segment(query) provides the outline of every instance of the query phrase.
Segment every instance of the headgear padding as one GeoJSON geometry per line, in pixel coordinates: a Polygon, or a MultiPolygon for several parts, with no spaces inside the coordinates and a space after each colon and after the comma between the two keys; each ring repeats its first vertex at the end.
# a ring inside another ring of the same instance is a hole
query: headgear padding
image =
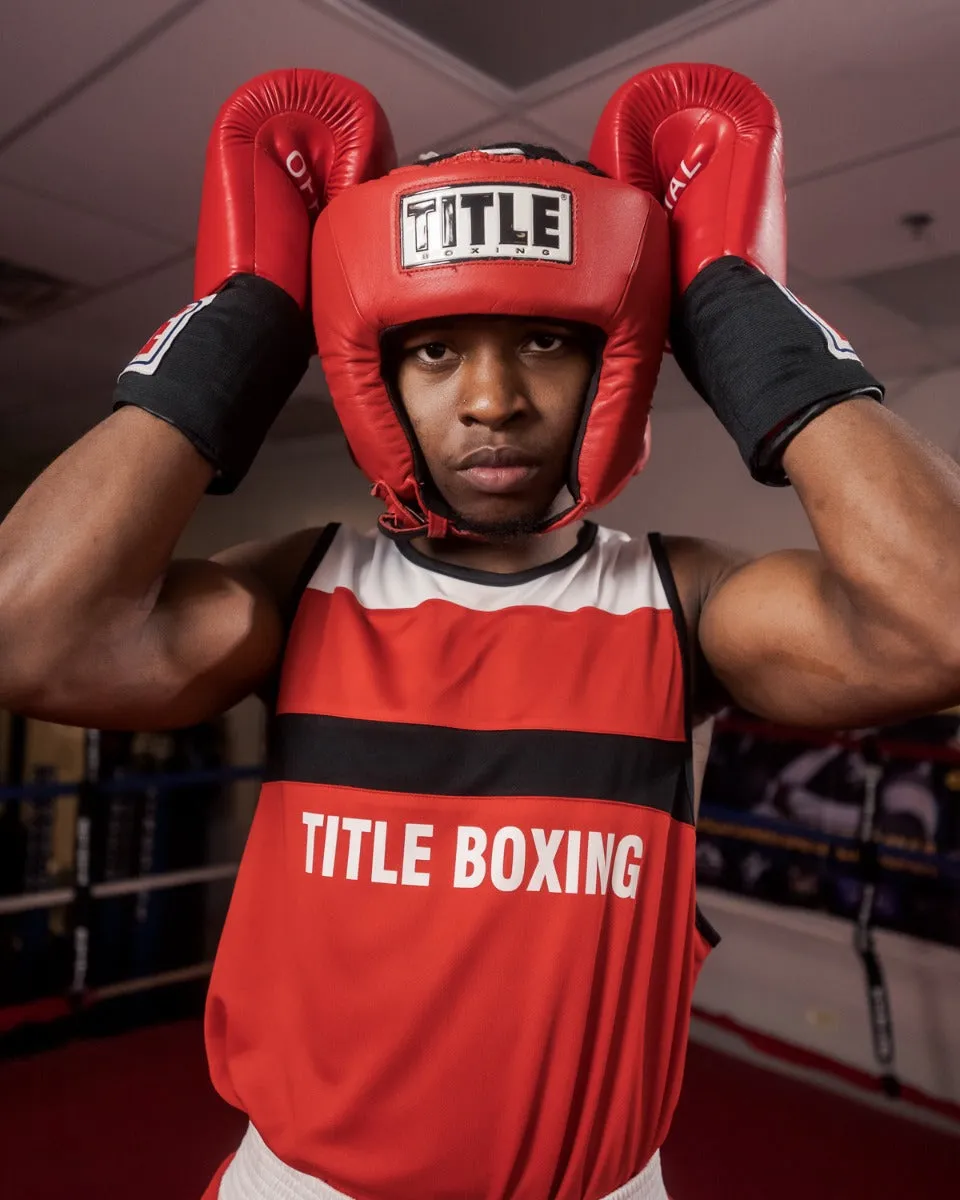
{"type": "Polygon", "coordinates": [[[665,341],[670,301],[669,245],[665,213],[648,193],[570,164],[508,152],[471,151],[429,164],[400,168],[382,178],[350,188],[329,204],[317,221],[313,246],[313,310],[318,346],[328,386],[354,458],[388,509],[381,522],[389,530],[438,536],[456,532],[456,520],[436,493],[397,397],[392,397],[382,370],[383,333],[409,323],[461,315],[502,315],[582,323],[599,328],[604,336],[599,373],[586,403],[567,482],[574,503],[543,523],[552,529],[610,501],[643,465],[648,449],[648,415],[665,341]]]}

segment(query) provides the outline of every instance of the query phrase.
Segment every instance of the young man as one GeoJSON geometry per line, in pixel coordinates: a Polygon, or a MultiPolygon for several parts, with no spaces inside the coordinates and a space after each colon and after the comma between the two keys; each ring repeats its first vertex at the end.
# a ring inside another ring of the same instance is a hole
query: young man
{"type": "Polygon", "coordinates": [[[837,727],[938,708],[960,700],[960,474],[877,402],[882,392],[847,345],[762,272],[778,261],[778,130],[771,105],[749,82],[715,68],[687,67],[640,75],[602,119],[593,152],[611,177],[524,147],[474,152],[381,176],[392,155],[379,111],[361,88],[315,72],[291,72],[249,85],[222,115],[208,173],[198,251],[198,301],[154,338],[120,378],[119,409],[51,465],[0,526],[1,700],[40,717],[102,726],[170,727],[205,718],[279,678],[268,772],[211,983],[206,1038],[215,1086],[252,1119],[241,1149],[208,1190],[223,1199],[449,1196],[464,1200],[587,1200],[665,1197],[658,1156],[679,1092],[692,986],[715,935],[695,910],[692,722],[722,694],[773,720],[837,727]],[[812,522],[820,553],[783,553],[752,562],[692,539],[632,539],[582,519],[617,493],[647,456],[647,416],[671,306],[667,219],[652,191],[672,206],[675,354],[764,482],[792,481],[812,522]],[[329,199],[313,236],[313,315],[324,368],[353,453],[385,504],[380,533],[311,529],[275,545],[239,547],[210,562],[171,562],[175,544],[204,490],[234,487],[307,359],[306,284],[310,209],[329,199]]]}

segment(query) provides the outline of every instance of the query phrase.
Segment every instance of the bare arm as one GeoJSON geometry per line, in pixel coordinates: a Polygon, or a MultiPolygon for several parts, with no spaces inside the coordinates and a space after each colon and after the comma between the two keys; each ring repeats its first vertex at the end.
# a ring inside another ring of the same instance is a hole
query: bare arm
{"type": "Polygon", "coordinates": [[[120,728],[177,727],[220,711],[254,689],[274,666],[283,637],[278,607],[266,586],[247,567],[221,562],[170,562],[174,547],[209,482],[213,470],[179,431],[135,408],[127,407],[109,417],[58,458],[32,485],[0,526],[0,705],[48,720],[120,728]]]}
{"type": "Polygon", "coordinates": [[[856,400],[835,406],[804,429],[788,447],[783,463],[811,521],[821,552],[782,552],[743,564],[733,555],[718,565],[716,553],[704,550],[703,565],[708,581],[697,633],[703,656],[729,697],[749,710],[775,721],[819,727],[865,726],[898,717],[941,709],[960,701],[960,469],[890,411],[871,401],[856,400]]]}

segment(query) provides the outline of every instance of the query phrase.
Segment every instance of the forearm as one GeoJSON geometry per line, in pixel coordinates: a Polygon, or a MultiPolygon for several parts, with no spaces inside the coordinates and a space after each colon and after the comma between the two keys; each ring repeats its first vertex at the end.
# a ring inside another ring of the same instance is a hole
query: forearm
{"type": "Polygon", "coordinates": [[[106,419],[60,456],[28,489],[0,526],[0,647],[5,665],[0,674],[0,692],[5,694],[19,671],[39,669],[108,624],[146,619],[156,598],[175,546],[212,476],[212,468],[175,428],[135,408],[124,408],[106,419]]]}
{"type": "Polygon", "coordinates": [[[935,642],[948,650],[960,632],[960,471],[950,458],[887,409],[868,399],[839,404],[815,420],[789,444],[783,464],[804,506],[830,574],[850,604],[854,620],[906,637],[935,642]]]}

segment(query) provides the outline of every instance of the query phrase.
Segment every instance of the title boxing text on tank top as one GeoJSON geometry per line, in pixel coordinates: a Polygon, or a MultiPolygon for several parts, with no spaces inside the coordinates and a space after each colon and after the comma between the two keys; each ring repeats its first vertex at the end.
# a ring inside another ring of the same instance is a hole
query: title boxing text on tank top
{"type": "Polygon", "coordinates": [[[426,1196],[479,1200],[599,1200],[642,1172],[666,1137],[679,1092],[694,981],[715,935],[696,912],[691,750],[685,689],[683,616],[660,538],[638,539],[586,523],[572,552],[546,567],[506,576],[463,570],[427,558],[410,545],[333,526],[326,532],[290,632],[271,738],[270,762],[210,984],[206,1028],[212,1077],[223,1098],[245,1111],[273,1156],[357,1200],[426,1196]]]}

